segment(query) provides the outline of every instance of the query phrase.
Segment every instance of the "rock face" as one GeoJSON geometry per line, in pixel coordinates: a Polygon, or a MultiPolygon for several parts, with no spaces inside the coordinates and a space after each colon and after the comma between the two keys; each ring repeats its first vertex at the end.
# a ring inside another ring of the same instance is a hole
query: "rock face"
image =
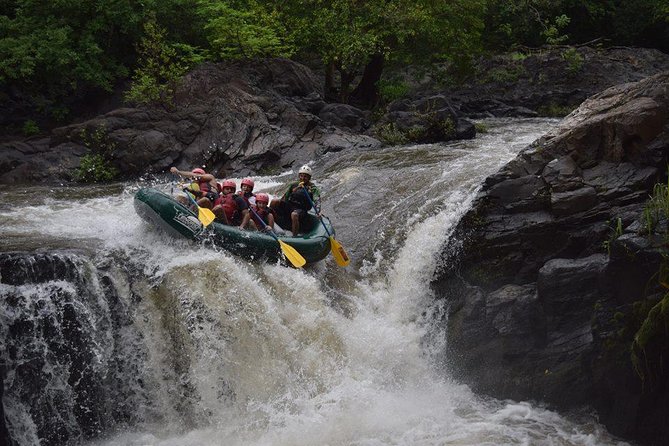
{"type": "Polygon", "coordinates": [[[238,176],[264,169],[287,167],[304,162],[330,151],[337,151],[347,147],[364,147],[381,145],[376,139],[358,134],[369,125],[361,110],[342,104],[325,104],[319,80],[303,65],[284,59],[273,59],[249,63],[205,64],[187,75],[176,95],[173,108],[120,108],[85,122],[55,129],[50,137],[0,144],[0,182],[7,183],[47,180],[69,180],[85,154],[102,154],[121,174],[122,178],[134,178],[147,173],[163,172],[173,164],[185,170],[201,165],[221,179],[234,171],[238,176]]]}
{"type": "Polygon", "coordinates": [[[428,82],[427,91],[419,94],[420,99],[432,95],[442,95],[448,97],[451,106],[460,117],[478,118],[489,117],[510,117],[545,115],[565,115],[564,110],[572,111],[587,98],[612,86],[635,81],[669,70],[669,55],[653,49],[615,47],[611,48],[600,48],[581,47],[567,48],[541,49],[528,54],[502,55],[479,61],[477,77],[469,79],[469,85],[437,89],[428,82]]]}
{"type": "MultiPolygon", "coordinates": [[[[90,120],[56,129],[48,135],[0,144],[0,184],[71,180],[85,156],[100,155],[126,179],[161,172],[175,164],[183,170],[201,165],[221,179],[233,173],[238,176],[298,165],[319,155],[349,147],[374,147],[381,144],[376,138],[397,142],[435,142],[475,137],[475,126],[467,118],[498,116],[536,116],[543,107],[574,108],[587,97],[615,84],[632,81],[669,69],[669,56],[654,50],[616,48],[605,50],[579,48],[567,54],[563,49],[542,51],[522,59],[499,57],[482,62],[479,76],[471,79],[471,85],[443,89],[434,78],[425,85],[416,85],[416,94],[391,104],[373,128],[368,113],[349,105],[325,103],[320,80],[306,67],[290,60],[280,59],[202,65],[185,77],[171,108],[119,108],[90,120]]],[[[6,116],[20,113],[20,108],[4,110],[6,116]]]]}
{"type": "Polygon", "coordinates": [[[589,98],[557,128],[521,152],[518,157],[496,174],[488,178],[473,208],[465,215],[444,250],[441,266],[432,283],[437,296],[449,300],[448,337],[448,358],[457,375],[478,390],[503,398],[542,400],[558,407],[594,406],[612,432],[650,442],[669,435],[667,386],[648,388],[633,368],[629,353],[633,337],[640,324],[634,302],[657,302],[661,294],[657,278],[664,241],[654,234],[643,233],[643,210],[656,182],[665,182],[669,149],[669,71],[638,82],[620,85],[589,98]]]}

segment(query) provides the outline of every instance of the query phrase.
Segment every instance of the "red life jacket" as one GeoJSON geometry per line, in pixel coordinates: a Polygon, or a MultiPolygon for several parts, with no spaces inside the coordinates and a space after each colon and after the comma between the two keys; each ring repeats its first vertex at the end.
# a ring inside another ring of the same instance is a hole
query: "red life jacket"
{"type": "Polygon", "coordinates": [[[259,229],[263,229],[269,223],[268,219],[269,215],[273,213],[273,212],[270,208],[266,207],[262,209],[256,206],[251,206],[255,212],[251,212],[253,220],[256,224],[259,229]],[[262,219],[262,223],[258,218],[262,219]]]}
{"type": "Polygon", "coordinates": [[[229,222],[232,222],[235,214],[238,210],[238,206],[235,200],[235,193],[230,193],[226,195],[221,194],[217,200],[216,199],[215,205],[220,205],[224,211],[227,218],[229,222]]]}
{"type": "Polygon", "coordinates": [[[214,189],[209,182],[197,178],[195,182],[194,180],[186,189],[197,192],[198,190],[202,195],[194,194],[197,197],[202,197],[208,195],[206,194],[214,189]]]}
{"type": "Polygon", "coordinates": [[[255,197],[255,194],[251,193],[248,196],[241,190],[236,193],[244,199],[248,207],[251,207],[250,199],[251,197],[255,197]]]}

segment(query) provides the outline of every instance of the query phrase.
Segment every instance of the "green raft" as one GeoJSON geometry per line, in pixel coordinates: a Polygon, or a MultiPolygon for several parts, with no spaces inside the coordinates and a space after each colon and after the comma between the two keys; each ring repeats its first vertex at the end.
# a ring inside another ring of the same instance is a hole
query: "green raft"
{"type": "MultiPolygon", "coordinates": [[[[134,205],[137,214],[149,223],[162,229],[177,238],[182,237],[198,241],[210,242],[236,255],[254,260],[276,261],[283,258],[282,251],[278,242],[271,236],[255,230],[241,230],[237,227],[214,222],[205,228],[194,213],[171,196],[152,188],[142,188],[135,194],[134,205]]],[[[329,237],[316,215],[308,214],[310,221],[307,227],[309,231],[297,237],[278,237],[284,242],[296,249],[304,258],[308,264],[320,261],[328,255],[331,249],[329,237]]],[[[322,218],[330,233],[335,234],[328,218],[322,218]]]]}

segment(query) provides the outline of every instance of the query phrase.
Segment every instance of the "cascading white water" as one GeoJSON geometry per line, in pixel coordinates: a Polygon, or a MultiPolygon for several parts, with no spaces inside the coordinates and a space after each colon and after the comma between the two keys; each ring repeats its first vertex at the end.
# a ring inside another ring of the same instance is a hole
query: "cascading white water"
{"type": "MultiPolygon", "coordinates": [[[[549,120],[491,120],[486,123],[491,130],[472,141],[332,154],[315,165],[324,194],[324,210],[337,228],[337,238],[355,259],[346,270],[338,268],[331,258],[303,271],[274,264],[252,264],[228,254],[170,238],[146,226],[134,213],[131,196],[138,185],[128,185],[112,194],[100,190],[77,202],[51,192],[27,207],[20,193],[4,196],[0,216],[4,246],[0,251],[45,246],[53,250],[81,246],[94,254],[90,264],[116,288],[115,304],[96,311],[86,338],[107,340],[96,359],[100,365],[113,362],[118,354],[129,356],[114,371],[124,390],[104,394],[131,407],[132,414],[90,445],[489,445],[511,444],[592,445],[620,444],[591,419],[566,417],[525,402],[501,401],[480,397],[448,377],[441,364],[445,336],[433,322],[446,312],[432,298],[428,283],[437,265],[438,254],[460,216],[468,209],[481,182],[555,123],[549,120]],[[114,320],[114,311],[122,311],[128,319],[123,323],[114,320]]],[[[5,384],[4,405],[13,427],[30,433],[30,413],[15,410],[16,389],[5,384]]],[[[0,295],[20,295],[33,300],[43,292],[29,286],[0,283],[0,295]]],[[[255,186],[277,193],[289,174],[258,179],[255,186]]],[[[98,300],[108,295],[103,286],[90,291],[98,300]]],[[[94,284],[101,280],[95,277],[81,281],[94,284]]],[[[23,445],[35,438],[25,434],[23,445]]]]}

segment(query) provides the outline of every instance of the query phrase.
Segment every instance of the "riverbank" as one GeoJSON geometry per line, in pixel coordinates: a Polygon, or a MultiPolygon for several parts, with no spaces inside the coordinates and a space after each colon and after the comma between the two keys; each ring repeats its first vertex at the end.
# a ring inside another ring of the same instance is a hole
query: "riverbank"
{"type": "Polygon", "coordinates": [[[405,73],[403,79],[410,88],[403,97],[372,113],[346,104],[328,103],[324,100],[323,83],[309,68],[285,59],[203,65],[186,75],[170,109],[155,107],[131,108],[122,107],[88,120],[55,129],[48,134],[0,144],[0,183],[67,182],[82,179],[82,169],[101,169],[118,179],[133,179],[143,175],[163,173],[173,164],[185,169],[200,165],[220,178],[279,171],[347,147],[371,148],[394,142],[432,142],[474,137],[477,132],[469,119],[487,116],[524,116],[565,114],[590,95],[616,84],[633,81],[669,69],[669,56],[655,50],[616,48],[604,50],[585,48],[556,48],[524,55],[509,55],[481,61],[476,78],[465,85],[443,87],[437,78],[405,73]]]}

